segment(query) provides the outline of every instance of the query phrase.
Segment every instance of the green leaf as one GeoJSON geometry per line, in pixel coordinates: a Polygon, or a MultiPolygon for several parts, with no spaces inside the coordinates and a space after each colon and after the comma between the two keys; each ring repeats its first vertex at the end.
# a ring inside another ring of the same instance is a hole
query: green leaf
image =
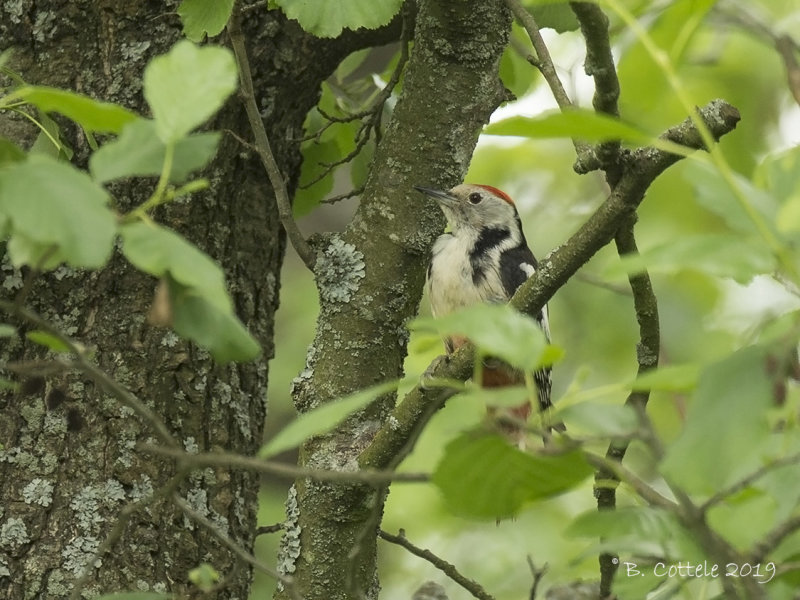
{"type": "Polygon", "coordinates": [[[331,163],[342,158],[339,143],[335,140],[324,140],[318,143],[312,142],[303,148],[303,160],[300,177],[301,187],[296,190],[293,203],[293,212],[297,217],[310,213],[333,188],[333,173],[335,169],[330,171],[325,177],[310,186],[308,184],[314,181],[328,169],[323,163],[331,163]]]}
{"type": "Polygon", "coordinates": [[[296,20],[304,30],[319,37],[337,37],[344,28],[355,30],[360,28],[371,29],[377,28],[386,24],[399,12],[403,0],[339,0],[335,2],[310,2],[306,0],[275,0],[275,4],[281,8],[288,18],[296,20]]]}
{"type": "Polygon", "coordinates": [[[535,2],[528,10],[533,16],[539,29],[550,28],[560,33],[579,29],[579,23],[574,13],[568,5],[564,2],[543,3],[535,2]]]}
{"type": "Polygon", "coordinates": [[[542,365],[542,360],[547,343],[543,332],[534,319],[520,313],[508,305],[502,304],[484,304],[466,308],[439,318],[419,317],[410,323],[409,329],[435,331],[442,337],[458,335],[469,338],[481,352],[501,359],[516,367],[526,370],[534,370],[542,365]]]}
{"type": "Polygon", "coordinates": [[[674,392],[685,392],[692,391],[696,386],[700,371],[701,365],[693,363],[677,365],[670,365],[647,371],[635,379],[630,387],[634,390],[639,391],[656,390],[674,392]]]}
{"type": "Polygon", "coordinates": [[[183,0],[177,11],[183,23],[183,33],[190,40],[194,42],[202,42],[206,34],[210,37],[218,35],[226,25],[231,15],[234,0],[183,0]]]}
{"type": "Polygon", "coordinates": [[[110,255],[116,230],[114,214],[107,207],[108,195],[85,174],[68,164],[43,155],[30,155],[26,161],[17,163],[0,170],[0,213],[10,221],[12,241],[15,235],[21,235],[31,242],[43,247],[55,245],[60,256],[71,265],[76,267],[97,268],[104,265],[110,255]]]}
{"type": "Polygon", "coordinates": [[[0,323],[0,337],[12,337],[16,336],[17,332],[16,328],[10,324],[0,323]]]}
{"type": "Polygon", "coordinates": [[[25,152],[9,140],[3,137],[0,137],[0,167],[6,164],[23,161],[26,156],[25,152]]]}
{"type": "Polygon", "coordinates": [[[174,143],[207,120],[221,107],[227,98],[237,88],[237,72],[234,58],[230,50],[217,46],[205,46],[200,48],[185,39],[175,45],[167,54],[154,58],[145,69],[143,84],[145,97],[152,110],[158,136],[165,144],[174,143]]]}
{"type": "Polygon", "coordinates": [[[557,412],[559,419],[565,421],[569,433],[582,433],[592,435],[617,437],[630,436],[638,430],[638,420],[635,412],[630,406],[615,404],[604,404],[588,402],[584,402],[565,407],[557,412]]]}
{"type": "Polygon", "coordinates": [[[83,95],[55,88],[43,86],[26,86],[15,91],[12,97],[21,99],[35,106],[45,112],[57,112],[76,122],[89,132],[100,132],[119,133],[124,125],[136,118],[134,113],[116,104],[98,101],[83,95]]]}
{"type": "Polygon", "coordinates": [[[12,264],[20,266],[25,265],[35,266],[38,270],[47,271],[52,270],[60,264],[65,261],[64,255],[60,252],[55,244],[49,243],[43,244],[32,240],[22,233],[16,232],[9,241],[7,246],[8,254],[12,264]]]}
{"type": "Polygon", "coordinates": [[[667,449],[661,467],[663,475],[690,493],[711,494],[729,484],[737,474],[757,466],[760,449],[770,435],[766,414],[772,402],[772,385],[766,373],[766,351],[757,347],[748,347],[705,369],[701,375],[697,389],[689,406],[684,431],[667,449]]]}
{"type": "MultiPolygon", "coordinates": [[[[717,169],[713,165],[700,161],[694,161],[686,167],[687,177],[694,187],[697,201],[703,208],[718,216],[732,229],[738,232],[760,234],[759,230],[746,209],[717,169]]],[[[734,173],[733,177],[746,196],[751,210],[768,224],[775,222],[779,203],[768,192],[753,185],[748,179],[734,173]]]]}
{"type": "MultiPolygon", "coordinates": [[[[17,391],[19,388],[19,384],[4,378],[0,376],[0,390],[4,390],[17,391]]],[[[0,443],[0,450],[4,449],[3,443],[0,443]]]]}
{"type": "Polygon", "coordinates": [[[451,402],[456,403],[463,401],[470,401],[479,402],[492,407],[501,408],[516,407],[522,404],[529,402],[529,393],[526,387],[522,386],[515,386],[486,388],[480,387],[474,384],[468,384],[468,389],[455,395],[451,402]]]}
{"type": "Polygon", "coordinates": [[[95,599],[96,600],[170,600],[174,597],[169,594],[146,592],[123,592],[119,593],[106,594],[95,599]]]}
{"type": "Polygon", "coordinates": [[[319,406],[300,416],[281,430],[275,437],[264,445],[258,452],[258,457],[267,458],[296,447],[312,436],[324,434],[334,429],[346,418],[353,413],[365,407],[380,396],[397,389],[405,381],[401,380],[392,380],[362,390],[340,399],[319,406]]]}
{"type": "MultiPolygon", "coordinates": [[[[138,119],[125,127],[118,138],[105,144],[90,157],[90,170],[96,181],[103,183],[119,178],[133,176],[159,176],[162,170],[166,151],[166,146],[157,135],[155,121],[138,119]]],[[[220,137],[218,132],[193,134],[181,139],[175,144],[170,181],[179,182],[185,180],[192,171],[202,168],[215,154],[220,137]]]]}
{"type": "Polygon", "coordinates": [[[46,347],[56,352],[70,352],[70,348],[65,343],[55,336],[47,332],[39,330],[34,330],[26,333],[26,338],[33,342],[46,347]]]}
{"type": "Polygon", "coordinates": [[[771,274],[775,268],[775,258],[764,244],[750,238],[729,234],[698,234],[683,236],[660,246],[642,251],[641,254],[624,256],[618,263],[612,264],[607,271],[609,275],[615,276],[621,273],[637,273],[647,268],[650,272],[672,273],[683,270],[692,270],[720,277],[730,277],[744,284],[757,274],[771,274]]]}
{"type": "Polygon", "coordinates": [[[231,313],[232,305],[226,289],[223,271],[209,256],[175,232],[152,222],[137,222],[120,227],[120,232],[123,242],[122,250],[127,259],[139,269],[160,278],[168,274],[182,286],[193,289],[195,294],[202,296],[221,311],[231,313]]]}
{"type": "Polygon", "coordinates": [[[219,581],[221,576],[217,570],[211,565],[207,563],[202,563],[197,567],[190,570],[188,574],[189,581],[196,586],[202,591],[207,592],[211,591],[219,581]]]}
{"type": "Polygon", "coordinates": [[[550,455],[527,454],[512,446],[502,436],[481,432],[464,433],[446,446],[443,458],[437,466],[432,479],[443,494],[447,506],[456,514],[481,519],[496,519],[514,516],[525,503],[553,496],[575,487],[593,472],[592,468],[588,465],[579,451],[550,455]]]}
{"type": "Polygon", "coordinates": [[[170,279],[169,284],[170,299],[173,321],[173,327],[178,334],[194,341],[201,346],[207,348],[216,361],[223,363],[234,361],[247,361],[256,358],[261,352],[258,344],[230,309],[226,310],[211,302],[204,292],[196,288],[186,287],[170,279]]]}
{"type": "Polygon", "coordinates": [[[652,141],[652,137],[635,127],[607,115],[584,109],[575,108],[567,110],[547,113],[536,117],[515,116],[489,125],[483,130],[486,135],[517,136],[535,138],[549,138],[572,137],[588,141],[622,140],[637,143],[647,143],[652,141]]]}

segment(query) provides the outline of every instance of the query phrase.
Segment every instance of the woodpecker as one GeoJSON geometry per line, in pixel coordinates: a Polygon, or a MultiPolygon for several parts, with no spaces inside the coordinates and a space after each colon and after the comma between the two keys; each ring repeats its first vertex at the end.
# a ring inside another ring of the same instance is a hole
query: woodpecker
{"type": "MultiPolygon", "coordinates": [[[[504,303],[509,301],[520,285],[536,272],[537,262],[525,239],[520,218],[513,201],[507,194],[494,187],[486,185],[462,184],[446,191],[414,186],[417,190],[436,200],[448,221],[450,229],[435,241],[427,274],[427,285],[433,316],[441,316],[478,303],[504,303]]],[[[498,360],[491,359],[484,363],[481,375],[481,384],[485,387],[501,387],[521,384],[524,380],[523,374],[498,360]]],[[[544,410],[551,406],[551,381],[549,368],[543,368],[534,374],[538,392],[539,408],[544,410]]],[[[550,338],[547,306],[535,318],[549,342],[550,338]]],[[[523,405],[511,409],[511,414],[525,421],[531,413],[530,403],[526,401],[523,405]]],[[[445,339],[447,354],[454,352],[466,340],[460,339],[445,339]]],[[[519,440],[522,432],[512,431],[519,440]]]]}

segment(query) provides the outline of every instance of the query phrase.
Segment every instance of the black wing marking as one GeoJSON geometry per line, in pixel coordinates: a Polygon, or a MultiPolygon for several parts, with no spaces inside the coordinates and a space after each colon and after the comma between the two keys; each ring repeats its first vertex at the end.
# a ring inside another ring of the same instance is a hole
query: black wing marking
{"type": "Polygon", "coordinates": [[[527,264],[536,269],[538,264],[531,250],[524,243],[516,247],[503,252],[500,258],[500,277],[505,291],[510,299],[522,283],[528,279],[530,275],[522,265],[527,264]]]}
{"type": "Polygon", "coordinates": [[[492,248],[494,248],[509,238],[511,234],[509,229],[505,227],[489,227],[482,229],[476,241],[469,254],[469,258],[472,269],[472,275],[473,283],[477,285],[485,275],[485,271],[488,265],[484,259],[492,248]]]}

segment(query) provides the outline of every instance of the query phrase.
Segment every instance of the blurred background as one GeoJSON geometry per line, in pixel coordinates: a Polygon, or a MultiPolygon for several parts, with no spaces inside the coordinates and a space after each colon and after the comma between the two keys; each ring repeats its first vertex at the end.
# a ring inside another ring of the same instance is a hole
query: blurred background
{"type": "MultiPolygon", "coordinates": [[[[757,185],[764,184],[779,163],[786,172],[800,173],[800,109],[787,84],[786,69],[772,37],[800,33],[799,0],[701,1],[631,1],[624,2],[668,56],[693,102],[700,106],[721,97],[740,109],[742,122],[719,146],[736,173],[757,185]]],[[[446,559],[501,600],[526,597],[532,581],[526,555],[538,566],[550,565],[544,584],[598,576],[596,555],[585,541],[565,537],[563,531],[574,516],[595,507],[589,480],[584,488],[527,509],[514,521],[476,523],[449,514],[432,485],[404,484],[392,486],[382,527],[392,534],[402,527],[410,541],[446,559]]],[[[598,253],[549,303],[553,342],[566,352],[554,369],[554,399],[579,392],[598,402],[623,403],[626,393],[610,383],[633,378],[636,370],[637,326],[625,275],[615,265],[619,260],[613,246],[598,253]]],[[[651,273],[659,304],[662,335],[662,364],[713,361],[754,340],[767,322],[799,305],[798,299],[766,276],[742,281],[715,275],[686,261],[651,273]]],[[[540,258],[564,242],[605,198],[607,188],[600,174],[576,175],[573,170],[574,150],[571,141],[481,136],[466,181],[497,186],[516,200],[532,250],[540,258]]],[[[659,247],[687,234],[726,231],[724,221],[708,208],[719,188],[707,167],[686,159],[666,171],[650,189],[639,213],[637,239],[641,250],[659,247]]],[[[275,356],[270,365],[267,439],[295,416],[289,394],[291,381],[304,367],[306,350],[313,337],[318,305],[313,279],[294,255],[288,254],[283,270],[275,356]]],[[[654,135],[687,117],[665,77],[633,34],[611,14],[613,45],[621,83],[620,111],[623,119],[654,135]]],[[[328,205],[320,202],[360,187],[372,153],[371,140],[353,162],[335,169],[297,195],[298,224],[305,233],[344,229],[357,205],[357,196],[328,205]]],[[[386,84],[397,62],[399,45],[351,55],[325,85],[320,105],[326,114],[342,116],[356,112],[386,84]]],[[[525,33],[515,25],[512,42],[503,59],[500,76],[517,99],[499,108],[492,121],[515,115],[535,115],[555,107],[548,87],[525,59],[531,45],[525,33]]],[[[469,596],[428,564],[393,545],[380,541],[382,598],[407,600],[428,579],[443,584],[453,600],[469,596]]],[[[435,417],[402,470],[431,472],[447,442],[482,419],[485,407],[464,403],[451,403],[435,417]]],[[[583,72],[584,40],[577,32],[544,29],[545,38],[568,94],[581,106],[591,107],[592,81],[583,72]]],[[[303,184],[310,183],[326,172],[322,165],[351,153],[360,121],[333,125],[306,144],[303,184]]],[[[648,410],[661,436],[668,440],[677,436],[684,413],[684,399],[677,392],[652,396],[648,410]]],[[[289,481],[264,478],[259,523],[267,526],[282,521],[289,481]]],[[[443,349],[440,340],[415,334],[410,340],[406,371],[417,377],[443,349]]],[[[267,564],[274,563],[281,534],[259,536],[256,551],[267,564]]],[[[252,598],[269,598],[275,583],[258,572],[252,598]]],[[[316,110],[309,115],[306,133],[318,132],[326,121],[316,110]]],[[[553,12],[553,27],[565,30],[564,14],[553,12]]],[[[386,124],[402,80],[383,111],[386,124]]],[[[637,462],[635,446],[625,461],[637,462]]],[[[284,454],[281,459],[292,463],[296,457],[284,454]]],[[[429,311],[424,298],[419,313],[429,311]]],[[[618,503],[631,502],[621,492],[618,503]]]]}

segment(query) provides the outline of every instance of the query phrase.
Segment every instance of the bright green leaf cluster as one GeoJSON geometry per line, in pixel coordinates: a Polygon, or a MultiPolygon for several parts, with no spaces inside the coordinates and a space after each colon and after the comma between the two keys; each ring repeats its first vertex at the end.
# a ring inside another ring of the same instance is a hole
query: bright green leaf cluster
{"type": "MultiPolygon", "coordinates": [[[[259,346],[235,316],[220,267],[205,254],[172,231],[151,222],[146,216],[147,210],[174,197],[202,187],[203,181],[191,181],[179,190],[170,190],[168,183],[185,181],[192,172],[205,166],[213,157],[220,137],[218,133],[190,134],[222,106],[237,84],[237,72],[231,52],[221,47],[198,47],[185,40],[147,65],[143,90],[155,117],[151,120],[140,118],[126,109],[63,90],[24,85],[0,101],[0,109],[20,100],[39,108],[43,135],[50,141],[41,148],[62,154],[58,126],[45,114],[50,111],[68,116],[89,132],[107,132],[119,134],[90,157],[90,177],[67,162],[33,150],[28,156],[8,140],[0,139],[0,239],[8,237],[8,253],[13,264],[50,269],[63,262],[78,268],[101,268],[109,260],[116,237],[121,236],[123,253],[138,269],[165,280],[168,286],[168,317],[177,332],[207,348],[218,361],[247,360],[259,354],[259,346]],[[154,196],[122,219],[109,207],[110,197],[101,184],[124,177],[159,176],[154,196]]],[[[29,332],[28,338],[55,351],[67,351],[66,345],[44,332],[29,332]]],[[[185,2],[187,14],[206,24],[195,12],[207,3],[185,2]]]]}

